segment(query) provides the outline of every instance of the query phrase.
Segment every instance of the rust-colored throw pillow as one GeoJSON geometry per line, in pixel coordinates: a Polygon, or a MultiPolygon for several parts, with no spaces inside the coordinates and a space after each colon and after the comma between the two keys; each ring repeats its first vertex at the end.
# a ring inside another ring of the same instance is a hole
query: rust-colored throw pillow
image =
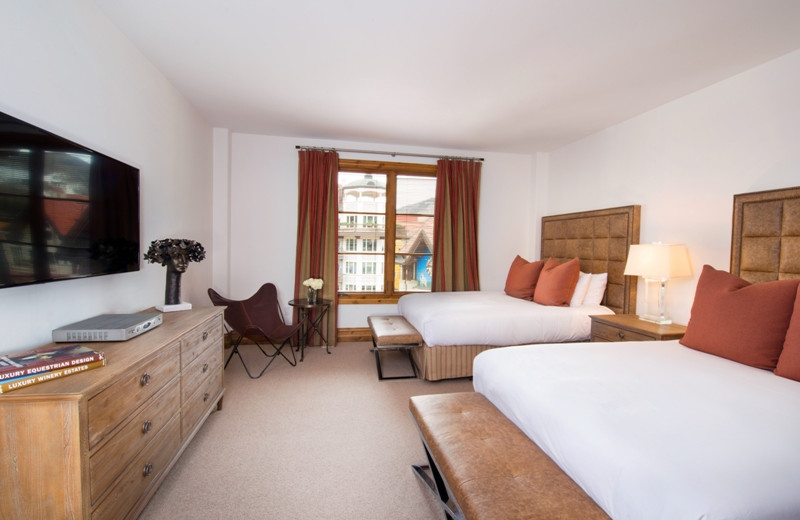
{"type": "Polygon", "coordinates": [[[800,288],[799,286],[794,303],[794,309],[786,335],[782,350],[779,357],[775,373],[780,376],[800,381],[800,288]]]}
{"type": "Polygon", "coordinates": [[[534,294],[533,301],[542,305],[563,306],[568,306],[577,283],[580,272],[580,267],[578,257],[561,264],[556,260],[549,258],[542,269],[534,294]]]}
{"type": "Polygon", "coordinates": [[[527,300],[532,300],[537,282],[545,262],[542,260],[530,262],[517,255],[512,263],[508,273],[504,292],[510,296],[527,300]]]}
{"type": "Polygon", "coordinates": [[[755,367],[770,370],[775,370],[793,311],[794,302],[800,280],[782,280],[752,284],[727,272],[705,265],[698,281],[690,318],[685,335],[680,341],[685,346],[755,367]]]}

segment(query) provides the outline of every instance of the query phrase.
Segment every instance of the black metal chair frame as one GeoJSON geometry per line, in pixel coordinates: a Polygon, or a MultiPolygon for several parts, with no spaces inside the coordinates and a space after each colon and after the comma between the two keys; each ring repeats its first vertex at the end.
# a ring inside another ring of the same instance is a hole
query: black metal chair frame
{"type": "Polygon", "coordinates": [[[225,363],[226,369],[234,355],[238,355],[249,378],[254,379],[260,378],[280,354],[292,366],[296,366],[297,362],[294,349],[291,342],[303,325],[302,321],[293,325],[286,325],[277,297],[277,291],[274,284],[268,283],[263,285],[254,295],[245,300],[231,300],[220,295],[212,289],[208,289],[209,297],[214,305],[227,306],[224,312],[226,333],[230,341],[231,351],[225,363]],[[238,348],[245,338],[254,343],[264,356],[270,358],[265,367],[258,373],[251,372],[238,348]],[[265,348],[268,343],[275,352],[268,352],[265,348]],[[284,352],[286,346],[291,354],[291,360],[284,352]],[[259,315],[258,310],[267,312],[259,315]]]}

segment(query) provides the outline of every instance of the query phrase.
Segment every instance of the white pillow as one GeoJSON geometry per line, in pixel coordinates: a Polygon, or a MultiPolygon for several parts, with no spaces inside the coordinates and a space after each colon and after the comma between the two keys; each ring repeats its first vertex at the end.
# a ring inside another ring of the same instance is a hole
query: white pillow
{"type": "Polygon", "coordinates": [[[603,299],[607,283],[608,273],[601,273],[599,274],[593,274],[591,277],[588,289],[583,301],[583,305],[600,305],[603,299]]]}
{"type": "Polygon", "coordinates": [[[593,276],[588,273],[580,272],[576,286],[569,304],[570,307],[582,306],[585,297],[590,285],[590,280],[593,276]]]}

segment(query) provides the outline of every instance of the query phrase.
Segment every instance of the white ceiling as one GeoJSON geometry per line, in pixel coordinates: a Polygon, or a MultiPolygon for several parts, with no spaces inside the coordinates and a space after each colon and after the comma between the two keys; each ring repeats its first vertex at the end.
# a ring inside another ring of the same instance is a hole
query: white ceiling
{"type": "Polygon", "coordinates": [[[167,0],[94,0],[101,10],[214,126],[247,133],[486,151],[530,153],[555,149],[800,47],[800,0],[167,0]]]}

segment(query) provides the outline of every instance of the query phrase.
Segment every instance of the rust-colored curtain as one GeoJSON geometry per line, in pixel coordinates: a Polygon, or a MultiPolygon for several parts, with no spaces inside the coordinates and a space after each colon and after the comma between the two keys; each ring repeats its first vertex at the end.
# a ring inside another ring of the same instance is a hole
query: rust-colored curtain
{"type": "MultiPolygon", "coordinates": [[[[319,278],[323,279],[322,298],[332,301],[327,319],[326,337],[329,345],[336,345],[337,301],[337,275],[338,191],[338,154],[332,151],[310,150],[299,150],[298,191],[298,231],[297,240],[294,295],[296,299],[306,297],[306,287],[301,283],[308,278],[319,278]]],[[[312,335],[310,344],[322,344],[317,335],[312,335]]],[[[317,316],[311,314],[312,320],[317,316]]]]}
{"type": "Polygon", "coordinates": [[[478,249],[478,216],[481,162],[446,159],[440,159],[437,163],[437,179],[436,192],[432,291],[466,291],[479,290],[478,249]]]}

